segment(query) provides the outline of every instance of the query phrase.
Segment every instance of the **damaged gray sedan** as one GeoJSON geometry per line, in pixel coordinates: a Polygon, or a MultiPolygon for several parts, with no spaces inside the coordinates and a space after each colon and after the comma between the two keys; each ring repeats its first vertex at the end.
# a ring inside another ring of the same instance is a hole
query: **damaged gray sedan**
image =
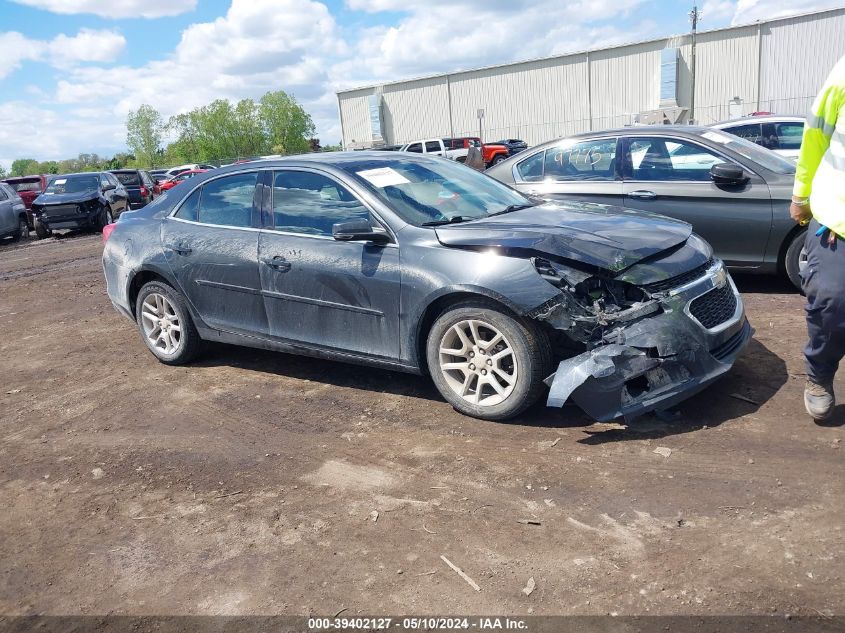
{"type": "Polygon", "coordinates": [[[196,357],[205,341],[218,341],[430,375],[443,397],[462,413],[499,421],[519,414],[547,392],[549,407],[574,402],[595,419],[632,418],[647,411],[669,407],[697,392],[728,371],[752,335],[739,294],[722,263],[684,221],[579,202],[540,203],[460,164],[435,158],[377,152],[309,155],[233,166],[204,174],[180,185],[144,209],[122,215],[119,222],[106,228],[103,260],[109,295],[117,310],[137,323],[143,344],[164,364],[184,364],[196,357]]]}

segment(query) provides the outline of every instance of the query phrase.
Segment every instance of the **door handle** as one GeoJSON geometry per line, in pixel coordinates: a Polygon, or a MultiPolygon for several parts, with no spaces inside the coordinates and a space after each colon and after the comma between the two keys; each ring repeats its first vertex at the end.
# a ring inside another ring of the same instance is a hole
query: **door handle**
{"type": "Polygon", "coordinates": [[[180,255],[188,255],[192,253],[192,248],[181,242],[174,244],[169,244],[165,247],[171,250],[180,255]]]}
{"type": "Polygon", "coordinates": [[[645,190],[635,190],[627,194],[628,197],[639,199],[644,199],[649,200],[657,198],[657,194],[651,191],[645,190]]]}
{"type": "Polygon", "coordinates": [[[270,267],[277,270],[281,272],[288,272],[291,268],[291,263],[287,261],[284,257],[280,256],[276,256],[272,258],[267,258],[263,259],[263,262],[270,267]]]}

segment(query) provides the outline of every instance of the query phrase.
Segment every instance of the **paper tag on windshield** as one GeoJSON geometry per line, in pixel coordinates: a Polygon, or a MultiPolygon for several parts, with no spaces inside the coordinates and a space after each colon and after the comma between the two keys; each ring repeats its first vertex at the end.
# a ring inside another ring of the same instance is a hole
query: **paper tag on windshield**
{"type": "Polygon", "coordinates": [[[391,168],[385,167],[357,172],[357,175],[365,179],[375,186],[381,188],[409,183],[409,180],[391,168]]]}
{"type": "Polygon", "coordinates": [[[51,184],[59,185],[64,184],[66,183],[66,179],[58,179],[52,182],[54,183],[51,184]]]}

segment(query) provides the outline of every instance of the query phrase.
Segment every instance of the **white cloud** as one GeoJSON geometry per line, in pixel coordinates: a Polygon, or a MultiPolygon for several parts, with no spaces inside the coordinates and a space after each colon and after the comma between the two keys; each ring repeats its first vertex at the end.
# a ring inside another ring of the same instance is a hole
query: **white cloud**
{"type": "Polygon", "coordinates": [[[733,18],[736,12],[736,2],[733,0],[705,0],[701,10],[701,17],[703,24],[717,24],[729,21],[733,18]]]}
{"type": "MultiPolygon", "coordinates": [[[[0,147],[5,155],[32,155],[38,158],[61,158],[92,151],[119,151],[125,147],[125,118],[128,111],[148,102],[167,117],[219,99],[258,98],[267,91],[282,89],[294,95],[314,118],[321,141],[335,143],[341,138],[335,93],[336,89],[544,56],[633,41],[663,34],[648,16],[656,5],[648,0],[430,0],[346,0],[346,12],[358,11],[356,26],[341,30],[323,0],[233,0],[225,16],[186,27],[176,48],[140,66],[80,67],[78,62],[112,60],[124,46],[120,34],[101,39],[108,46],[89,47],[89,32],[82,31],[74,38],[44,42],[29,39],[17,33],[0,34],[0,79],[26,59],[39,59],[55,65],[62,63],[58,51],[69,52],[77,65],[66,68],[49,95],[31,91],[33,105],[0,103],[0,147]],[[367,15],[386,11],[399,16],[392,24],[366,27],[367,15]],[[29,122],[41,119],[60,130],[57,134],[39,124],[33,127],[29,122]]],[[[705,24],[768,17],[786,11],[793,13],[819,7],[824,2],[800,0],[704,0],[705,24]]],[[[194,0],[130,0],[106,3],[99,0],[15,0],[57,11],[107,12],[112,16],[142,7],[150,14],[172,7],[182,10],[195,4],[194,0]]]]}
{"type": "Polygon", "coordinates": [[[59,14],[93,14],[103,18],[112,19],[135,18],[155,18],[178,15],[195,9],[198,0],[45,0],[11,0],[17,3],[59,14]]]}
{"type": "Polygon", "coordinates": [[[52,108],[39,107],[24,101],[0,102],[0,146],[4,155],[0,159],[0,163],[8,167],[14,158],[29,157],[41,160],[66,158],[74,156],[81,152],[105,152],[112,147],[121,147],[125,134],[124,122],[100,114],[100,118],[90,118],[82,126],[78,120],[52,108]]]}
{"type": "Polygon", "coordinates": [[[782,17],[826,9],[842,7],[842,0],[738,0],[732,23],[739,24],[782,17]]]}
{"type": "Polygon", "coordinates": [[[0,80],[18,68],[23,61],[35,61],[46,62],[58,67],[67,67],[83,62],[111,62],[125,49],[126,40],[119,32],[108,30],[95,30],[82,28],[74,37],[61,34],[50,40],[40,40],[30,39],[17,32],[0,33],[0,69],[0,80]]]}

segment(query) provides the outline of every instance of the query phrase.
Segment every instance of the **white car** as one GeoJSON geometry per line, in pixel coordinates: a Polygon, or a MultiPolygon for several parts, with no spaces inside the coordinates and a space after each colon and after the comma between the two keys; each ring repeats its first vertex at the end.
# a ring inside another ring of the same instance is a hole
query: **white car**
{"type": "Polygon", "coordinates": [[[724,131],[749,140],[788,158],[793,161],[797,160],[803,134],[805,118],[797,116],[771,115],[760,115],[740,118],[715,124],[710,127],[724,131]]]}
{"type": "Polygon", "coordinates": [[[172,178],[185,171],[202,169],[207,170],[215,169],[214,165],[202,164],[187,164],[175,167],[174,167],[167,170],[164,175],[165,180],[172,178]]]}

